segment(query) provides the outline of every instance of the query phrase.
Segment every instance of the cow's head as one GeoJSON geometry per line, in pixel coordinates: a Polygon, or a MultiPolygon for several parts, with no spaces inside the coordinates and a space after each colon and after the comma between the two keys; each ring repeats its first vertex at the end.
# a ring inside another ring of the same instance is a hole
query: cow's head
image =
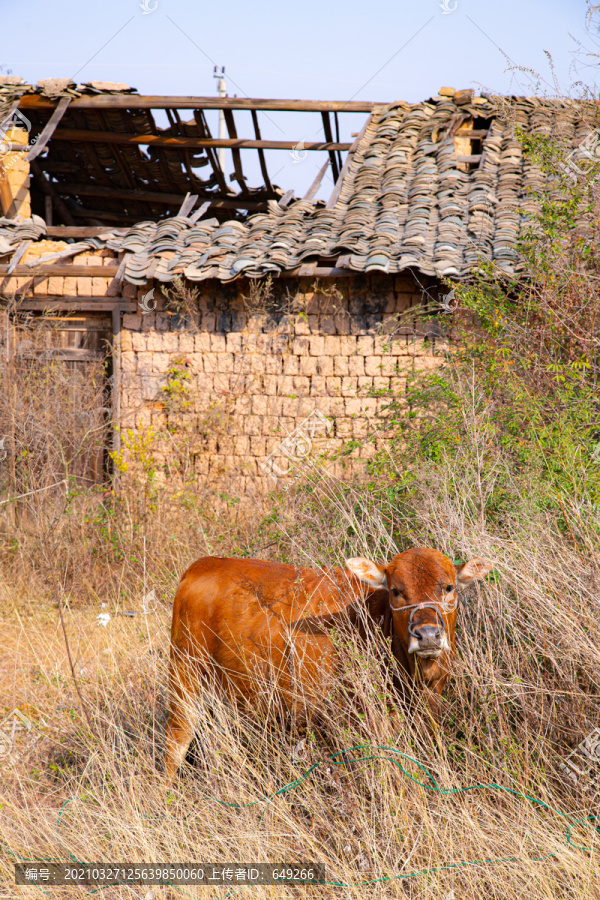
{"type": "MultiPolygon", "coordinates": [[[[493,569],[493,563],[486,559],[476,558],[456,567],[450,559],[435,549],[417,547],[395,556],[387,566],[360,557],[346,560],[348,570],[361,581],[375,589],[387,590],[395,634],[401,645],[410,671],[414,673],[414,656],[431,661],[454,649],[454,634],[456,619],[457,590],[485,577],[493,569]]],[[[434,679],[437,666],[428,667],[434,679]]]]}

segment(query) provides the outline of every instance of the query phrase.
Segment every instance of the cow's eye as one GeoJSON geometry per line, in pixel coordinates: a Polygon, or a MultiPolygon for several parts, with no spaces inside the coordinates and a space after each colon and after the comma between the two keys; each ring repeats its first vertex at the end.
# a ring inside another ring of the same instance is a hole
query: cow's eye
{"type": "Polygon", "coordinates": [[[395,597],[399,596],[400,592],[397,588],[392,588],[392,593],[394,597],[395,597]]]}
{"type": "Polygon", "coordinates": [[[445,591],[449,593],[450,592],[453,590],[453,586],[454,585],[450,584],[446,587],[445,591]]]}

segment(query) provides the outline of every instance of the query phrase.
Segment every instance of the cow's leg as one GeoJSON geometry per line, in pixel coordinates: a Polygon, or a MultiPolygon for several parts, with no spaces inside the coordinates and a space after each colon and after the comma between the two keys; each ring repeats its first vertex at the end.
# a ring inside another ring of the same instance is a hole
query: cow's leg
{"type": "Polygon", "coordinates": [[[172,784],[176,774],[184,760],[195,732],[195,720],[180,709],[171,709],[166,729],[165,758],[164,764],[165,780],[168,785],[172,784]]]}
{"type": "Polygon", "coordinates": [[[166,728],[165,755],[164,766],[165,780],[168,785],[172,783],[179,768],[184,761],[195,732],[197,716],[197,706],[199,682],[196,673],[191,665],[181,660],[175,660],[172,656],[169,677],[170,710],[166,728]]]}

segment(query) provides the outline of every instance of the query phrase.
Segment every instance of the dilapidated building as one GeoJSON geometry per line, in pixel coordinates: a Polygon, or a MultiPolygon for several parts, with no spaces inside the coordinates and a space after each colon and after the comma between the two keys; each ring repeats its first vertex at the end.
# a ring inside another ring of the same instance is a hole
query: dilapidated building
{"type": "MultiPolygon", "coordinates": [[[[518,237],[537,207],[535,193],[544,183],[544,172],[524,153],[514,128],[532,135],[560,137],[572,154],[590,135],[590,110],[581,102],[480,96],[447,88],[422,103],[347,103],[206,97],[145,97],[124,85],[93,82],[78,86],[66,80],[48,80],[32,86],[5,76],[0,88],[3,140],[0,167],[0,291],[11,322],[25,315],[57,318],[55,355],[84,367],[90,361],[107,357],[114,452],[123,460],[128,448],[123,436],[153,432],[155,458],[167,469],[174,428],[184,427],[194,477],[241,495],[272,488],[273,478],[300,457],[301,425],[316,414],[330,451],[351,445],[348,459],[335,465],[358,471],[376,447],[364,439],[380,420],[390,394],[399,394],[408,372],[436,366],[446,340],[443,322],[422,326],[409,313],[448,294],[447,280],[466,279],[482,259],[494,262],[508,274],[519,272],[518,237]],[[325,163],[304,198],[272,184],[266,161],[270,149],[298,152],[327,152],[325,163]],[[323,141],[268,141],[261,138],[259,112],[289,110],[321,114],[323,141]],[[364,113],[364,125],[351,143],[339,141],[339,116],[349,111],[364,113]],[[263,184],[250,189],[242,165],[243,155],[257,152],[263,184]],[[214,138],[207,124],[206,110],[223,109],[229,138],[214,138]],[[250,111],[253,137],[239,137],[234,112],[250,111]],[[218,148],[231,149],[235,191],[219,163],[218,148]],[[335,186],[327,202],[315,199],[327,170],[335,186]]],[[[19,353],[17,328],[4,353],[19,353]]]]}

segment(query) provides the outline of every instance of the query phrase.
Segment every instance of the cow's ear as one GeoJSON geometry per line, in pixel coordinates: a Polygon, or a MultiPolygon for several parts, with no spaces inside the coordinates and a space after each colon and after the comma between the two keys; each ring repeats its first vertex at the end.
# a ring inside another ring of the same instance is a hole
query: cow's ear
{"type": "Polygon", "coordinates": [[[349,571],[354,575],[362,582],[374,588],[380,588],[386,584],[386,570],[384,566],[371,561],[362,557],[352,558],[346,560],[346,565],[349,571]]]}
{"type": "Polygon", "coordinates": [[[483,558],[475,558],[465,563],[460,566],[456,567],[456,576],[458,585],[462,587],[468,586],[477,580],[482,580],[494,568],[494,564],[490,560],[483,558]]]}

